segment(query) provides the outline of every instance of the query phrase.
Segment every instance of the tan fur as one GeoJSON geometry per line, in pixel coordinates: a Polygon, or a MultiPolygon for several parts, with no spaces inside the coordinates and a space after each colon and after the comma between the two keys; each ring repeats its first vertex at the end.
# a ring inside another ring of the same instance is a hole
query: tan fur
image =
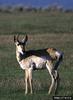
{"type": "Polygon", "coordinates": [[[56,53],[55,55],[56,51],[56,50],[52,48],[48,48],[47,51],[51,57],[55,60],[56,58],[56,53]]]}

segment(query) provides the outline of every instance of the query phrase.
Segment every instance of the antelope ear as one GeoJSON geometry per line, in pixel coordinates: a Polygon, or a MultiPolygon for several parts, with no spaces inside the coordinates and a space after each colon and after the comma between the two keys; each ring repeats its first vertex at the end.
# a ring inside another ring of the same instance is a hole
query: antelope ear
{"type": "Polygon", "coordinates": [[[14,42],[16,42],[16,36],[14,34],[14,42]]]}
{"type": "Polygon", "coordinates": [[[22,41],[25,45],[28,39],[28,36],[26,34],[26,36],[22,41]]]}

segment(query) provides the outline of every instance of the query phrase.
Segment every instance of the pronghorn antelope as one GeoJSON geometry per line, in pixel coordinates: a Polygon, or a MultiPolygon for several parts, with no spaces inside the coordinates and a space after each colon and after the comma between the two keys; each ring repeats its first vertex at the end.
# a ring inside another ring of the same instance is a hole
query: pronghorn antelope
{"type": "Polygon", "coordinates": [[[26,51],[25,48],[26,43],[28,39],[28,38],[26,34],[25,40],[24,38],[22,41],[19,41],[19,36],[15,37],[17,36],[14,36],[14,40],[16,47],[16,57],[19,64],[22,69],[25,70],[25,86],[26,86],[25,90],[25,94],[29,93],[28,92],[28,82],[30,87],[30,91],[32,94],[32,71],[35,70],[39,69],[43,69],[47,68],[47,70],[48,70],[52,80],[52,82],[48,92],[50,94],[52,90],[54,85],[55,85],[55,92],[56,92],[58,85],[59,78],[59,74],[57,70],[57,69],[59,65],[62,60],[63,56],[63,53],[58,51],[57,50],[53,48],[49,48],[40,50],[32,50],[26,51]],[[56,61],[55,65],[53,65],[53,61],[55,60],[56,61]]]}

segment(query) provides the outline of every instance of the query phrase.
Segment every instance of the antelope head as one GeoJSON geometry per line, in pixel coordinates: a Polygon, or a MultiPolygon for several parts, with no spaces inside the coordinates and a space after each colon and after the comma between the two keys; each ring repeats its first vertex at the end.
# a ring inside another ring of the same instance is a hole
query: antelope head
{"type": "Polygon", "coordinates": [[[19,34],[16,38],[16,36],[14,36],[14,42],[16,46],[16,51],[22,54],[24,54],[25,50],[26,43],[28,39],[28,38],[27,34],[26,36],[21,42],[19,39],[19,34]]]}

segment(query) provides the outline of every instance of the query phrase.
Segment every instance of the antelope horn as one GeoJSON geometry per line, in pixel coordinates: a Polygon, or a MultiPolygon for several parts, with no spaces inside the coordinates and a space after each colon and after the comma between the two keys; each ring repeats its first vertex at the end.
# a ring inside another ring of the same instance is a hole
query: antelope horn
{"type": "Polygon", "coordinates": [[[27,34],[25,38],[25,44],[27,42],[28,38],[27,34]]]}
{"type": "Polygon", "coordinates": [[[16,36],[14,34],[14,42],[16,42],[16,36]]]}
{"type": "Polygon", "coordinates": [[[17,35],[17,41],[19,41],[19,35],[17,35]]]}

